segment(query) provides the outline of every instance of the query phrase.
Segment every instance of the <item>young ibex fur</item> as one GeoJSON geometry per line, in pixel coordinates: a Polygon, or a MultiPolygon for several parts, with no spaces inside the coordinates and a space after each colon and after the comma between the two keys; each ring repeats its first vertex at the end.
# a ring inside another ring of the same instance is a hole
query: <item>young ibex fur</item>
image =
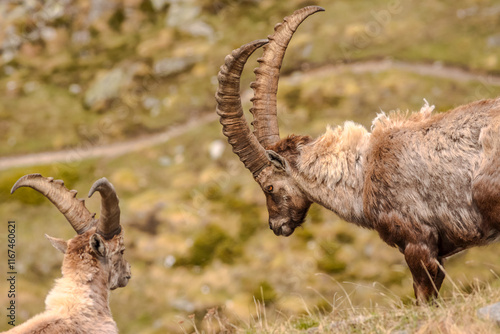
{"type": "Polygon", "coordinates": [[[27,333],[34,334],[49,333],[53,334],[62,333],[119,333],[109,307],[109,291],[126,286],[131,276],[130,266],[123,255],[125,249],[122,229],[120,223],[119,201],[113,186],[107,179],[103,178],[94,183],[89,193],[89,198],[97,190],[101,196],[101,214],[98,220],[88,211],[82,199],[77,199],[75,190],[69,191],[61,180],[43,177],[39,174],[32,174],[21,177],[12,188],[12,193],[20,187],[31,187],[46,196],[63,214],[77,233],[78,235],[68,241],[46,236],[54,247],[63,253],[62,275],[47,296],[45,302],[47,310],[24,323],[11,329],[6,333],[27,333]]]}
{"type": "Polygon", "coordinates": [[[328,128],[326,133],[316,139],[306,136],[293,135],[281,140],[279,136],[276,100],[279,71],[286,48],[295,30],[304,19],[323,8],[312,6],[297,11],[275,27],[275,32],[266,40],[258,40],[242,46],[227,57],[219,75],[219,87],[216,95],[217,110],[224,133],[236,153],[265,193],[269,215],[269,225],[276,235],[289,236],[303,221],[312,202],[316,202],[338,214],[343,219],[363,227],[376,230],[384,241],[402,251],[413,277],[415,294],[418,301],[426,301],[436,296],[445,276],[441,266],[444,258],[470,247],[489,243],[500,237],[500,99],[477,101],[444,113],[431,115],[432,108],[427,105],[418,113],[407,116],[397,113],[392,116],[380,115],[374,120],[371,134],[362,126],[349,122],[336,128],[328,128]],[[255,94],[252,107],[254,133],[250,131],[243,114],[239,90],[240,75],[249,55],[265,44],[263,56],[257,60],[261,66],[255,70],[256,80],[252,85],[255,94]]]}

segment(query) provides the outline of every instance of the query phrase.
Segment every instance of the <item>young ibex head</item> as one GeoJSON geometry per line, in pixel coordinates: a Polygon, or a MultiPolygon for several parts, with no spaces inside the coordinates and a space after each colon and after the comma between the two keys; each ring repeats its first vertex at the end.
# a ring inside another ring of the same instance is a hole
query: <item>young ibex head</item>
{"type": "Polygon", "coordinates": [[[112,290],[121,287],[125,287],[131,277],[130,265],[123,256],[125,248],[122,229],[120,223],[120,214],[119,201],[113,186],[106,178],[102,178],[95,182],[91,188],[88,196],[91,197],[96,190],[101,196],[101,213],[99,219],[95,219],[95,213],[91,214],[85,206],[84,200],[76,198],[77,190],[67,190],[62,180],[55,180],[50,177],[46,178],[39,174],[30,174],[22,177],[16,182],[11,191],[12,193],[21,187],[29,187],[41,193],[51,201],[66,218],[78,235],[68,241],[45,235],[54,247],[65,254],[62,270],[64,276],[74,275],[76,280],[81,280],[82,273],[75,269],[84,258],[90,263],[98,263],[98,270],[105,275],[107,287],[112,290]]]}
{"type": "Polygon", "coordinates": [[[303,192],[292,177],[296,169],[295,160],[299,147],[312,140],[306,136],[294,136],[281,140],[279,134],[276,97],[279,77],[279,72],[286,49],[293,34],[302,21],[310,15],[325,9],[315,6],[309,6],[295,12],[275,27],[275,32],[265,40],[258,40],[244,45],[227,57],[219,73],[219,87],[216,94],[217,110],[224,133],[232,147],[233,151],[250,171],[265,193],[269,215],[269,225],[276,235],[289,236],[303,221],[312,202],[303,192]],[[243,68],[250,55],[261,46],[265,46],[262,57],[258,59],[260,66],[255,70],[256,80],[251,86],[254,90],[253,106],[250,110],[254,118],[252,123],[255,132],[251,133],[244,116],[240,98],[239,83],[243,68]]]}

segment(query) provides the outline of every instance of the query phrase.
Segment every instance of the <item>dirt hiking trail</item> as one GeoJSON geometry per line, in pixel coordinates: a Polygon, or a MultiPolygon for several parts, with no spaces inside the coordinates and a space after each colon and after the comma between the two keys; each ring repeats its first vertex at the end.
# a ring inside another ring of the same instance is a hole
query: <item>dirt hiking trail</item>
{"type": "MultiPolygon", "coordinates": [[[[82,147],[58,151],[35,153],[23,155],[0,157],[0,170],[6,170],[11,168],[58,163],[73,163],[82,160],[103,157],[115,157],[167,142],[171,139],[179,136],[197,127],[217,120],[218,116],[214,112],[204,114],[196,118],[191,119],[183,124],[170,127],[164,132],[148,136],[143,136],[125,141],[106,145],[96,146],[89,145],[82,147]]],[[[416,74],[465,82],[474,81],[482,83],[487,90],[491,90],[493,86],[500,86],[500,75],[487,75],[473,72],[462,68],[443,65],[438,62],[433,64],[419,63],[412,63],[389,60],[371,60],[360,62],[337,65],[326,65],[287,77],[290,81],[306,78],[330,76],[343,72],[362,73],[374,73],[386,71],[393,69],[416,74]]],[[[243,94],[243,101],[250,98],[252,92],[249,88],[243,94]]]]}

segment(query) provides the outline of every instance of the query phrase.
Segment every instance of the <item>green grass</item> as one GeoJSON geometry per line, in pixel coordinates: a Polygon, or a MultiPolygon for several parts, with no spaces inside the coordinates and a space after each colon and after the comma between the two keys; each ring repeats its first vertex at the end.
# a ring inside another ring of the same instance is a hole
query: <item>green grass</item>
{"type": "Polygon", "coordinates": [[[401,300],[391,300],[392,304],[387,306],[375,305],[368,307],[357,307],[349,302],[349,296],[340,297],[335,301],[327,303],[331,311],[325,312],[318,309],[307,309],[302,315],[288,316],[282,314],[271,318],[266,312],[265,304],[255,300],[256,316],[247,321],[238,320],[232,321],[223,314],[220,309],[211,309],[201,321],[197,322],[195,317],[186,318],[186,322],[190,324],[196,333],[246,333],[250,334],[267,333],[397,333],[434,333],[447,334],[470,333],[494,333],[498,331],[497,325],[492,321],[485,319],[478,319],[477,312],[482,306],[497,302],[500,296],[497,288],[490,286],[483,287],[476,285],[472,292],[465,294],[457,288],[449,298],[440,298],[432,305],[417,306],[405,303],[401,300]]]}

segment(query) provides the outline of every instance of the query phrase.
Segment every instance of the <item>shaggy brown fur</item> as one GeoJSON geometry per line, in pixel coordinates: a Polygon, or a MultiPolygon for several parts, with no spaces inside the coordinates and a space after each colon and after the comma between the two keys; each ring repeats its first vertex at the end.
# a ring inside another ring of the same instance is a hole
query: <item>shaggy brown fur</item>
{"type": "Polygon", "coordinates": [[[303,220],[311,202],[316,202],[333,211],[346,220],[377,231],[385,242],[400,249],[404,255],[414,279],[415,294],[421,301],[436,296],[445,274],[438,268],[445,257],[472,246],[487,244],[500,236],[500,99],[480,101],[441,114],[431,115],[427,105],[418,113],[407,117],[403,114],[395,114],[390,117],[382,115],[375,120],[371,135],[361,126],[348,121],[342,128],[330,129],[316,140],[301,142],[295,146],[293,140],[285,139],[274,147],[279,148],[284,168],[272,164],[262,172],[257,180],[265,190],[273,184],[273,201],[268,201],[271,225],[276,234],[290,235],[303,220]]]}

